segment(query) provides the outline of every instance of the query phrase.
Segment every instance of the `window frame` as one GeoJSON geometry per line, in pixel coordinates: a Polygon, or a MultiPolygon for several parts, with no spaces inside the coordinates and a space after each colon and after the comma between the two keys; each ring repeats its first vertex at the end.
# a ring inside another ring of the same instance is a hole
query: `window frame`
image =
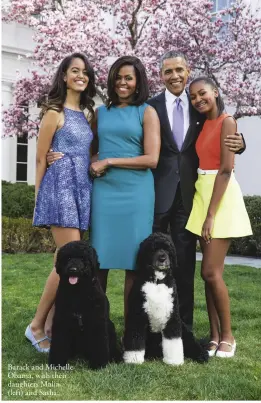
{"type": "Polygon", "coordinates": [[[224,10],[228,8],[232,5],[233,0],[226,0],[226,6],[221,8],[219,8],[219,1],[221,0],[213,0],[213,15],[214,15],[220,11],[224,10]]]}
{"type": "MultiPolygon", "coordinates": [[[[22,136],[18,136],[17,138],[16,151],[16,183],[28,183],[28,133],[24,133],[22,136]],[[18,180],[18,169],[20,165],[26,165],[26,179],[24,180],[18,180]],[[21,146],[26,147],[26,161],[20,161],[18,160],[19,156],[18,155],[18,151],[21,146]]],[[[24,112],[28,112],[28,107],[26,107],[24,112]]]]}

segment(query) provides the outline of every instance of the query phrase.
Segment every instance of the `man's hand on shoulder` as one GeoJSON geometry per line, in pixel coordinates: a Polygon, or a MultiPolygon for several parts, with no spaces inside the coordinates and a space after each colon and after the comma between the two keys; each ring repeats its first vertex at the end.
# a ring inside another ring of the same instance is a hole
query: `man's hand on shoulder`
{"type": "Polygon", "coordinates": [[[241,133],[236,132],[236,133],[232,135],[232,134],[227,136],[224,141],[225,141],[226,146],[230,149],[229,150],[235,153],[242,153],[245,149],[245,144],[243,136],[241,133]]]}

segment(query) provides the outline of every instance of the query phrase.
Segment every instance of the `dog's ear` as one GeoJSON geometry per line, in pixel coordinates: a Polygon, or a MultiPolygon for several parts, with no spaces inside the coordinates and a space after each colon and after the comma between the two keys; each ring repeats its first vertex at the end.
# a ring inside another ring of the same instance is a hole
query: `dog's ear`
{"type": "Polygon", "coordinates": [[[66,253],[66,249],[68,247],[65,245],[58,249],[56,260],[55,266],[57,274],[60,275],[61,273],[64,262],[64,257],[66,253]]]}
{"type": "Polygon", "coordinates": [[[168,246],[169,250],[169,255],[171,263],[173,277],[176,279],[177,272],[178,266],[177,260],[176,249],[171,239],[168,246]]]}
{"type": "Polygon", "coordinates": [[[144,269],[148,268],[148,259],[152,253],[153,249],[152,248],[152,244],[149,238],[151,237],[147,238],[140,243],[139,249],[137,254],[136,263],[136,270],[137,274],[145,274],[144,269]]]}
{"type": "Polygon", "coordinates": [[[79,251],[80,245],[82,241],[71,241],[59,248],[57,254],[55,266],[57,274],[61,275],[63,269],[68,262],[69,259],[73,257],[77,257],[77,251],[79,251]]]}
{"type": "Polygon", "coordinates": [[[143,266],[144,256],[144,242],[146,241],[144,241],[140,243],[139,249],[137,254],[136,263],[136,270],[138,270],[143,266]]]}

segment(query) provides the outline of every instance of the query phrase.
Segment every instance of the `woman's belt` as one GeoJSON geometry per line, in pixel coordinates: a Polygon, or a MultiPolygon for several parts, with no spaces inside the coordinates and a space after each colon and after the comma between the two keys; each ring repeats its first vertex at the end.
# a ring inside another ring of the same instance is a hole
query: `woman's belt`
{"type": "Polygon", "coordinates": [[[203,175],[207,175],[205,174],[210,175],[217,174],[219,170],[204,170],[200,168],[197,169],[198,174],[203,175]]]}

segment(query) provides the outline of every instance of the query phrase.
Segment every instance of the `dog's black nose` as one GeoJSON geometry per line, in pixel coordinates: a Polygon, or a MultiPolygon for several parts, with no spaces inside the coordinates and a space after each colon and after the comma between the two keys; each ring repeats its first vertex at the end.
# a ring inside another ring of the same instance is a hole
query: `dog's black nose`
{"type": "Polygon", "coordinates": [[[71,273],[76,272],[77,272],[77,268],[73,267],[71,269],[70,267],[70,272],[73,272],[71,273]]]}

